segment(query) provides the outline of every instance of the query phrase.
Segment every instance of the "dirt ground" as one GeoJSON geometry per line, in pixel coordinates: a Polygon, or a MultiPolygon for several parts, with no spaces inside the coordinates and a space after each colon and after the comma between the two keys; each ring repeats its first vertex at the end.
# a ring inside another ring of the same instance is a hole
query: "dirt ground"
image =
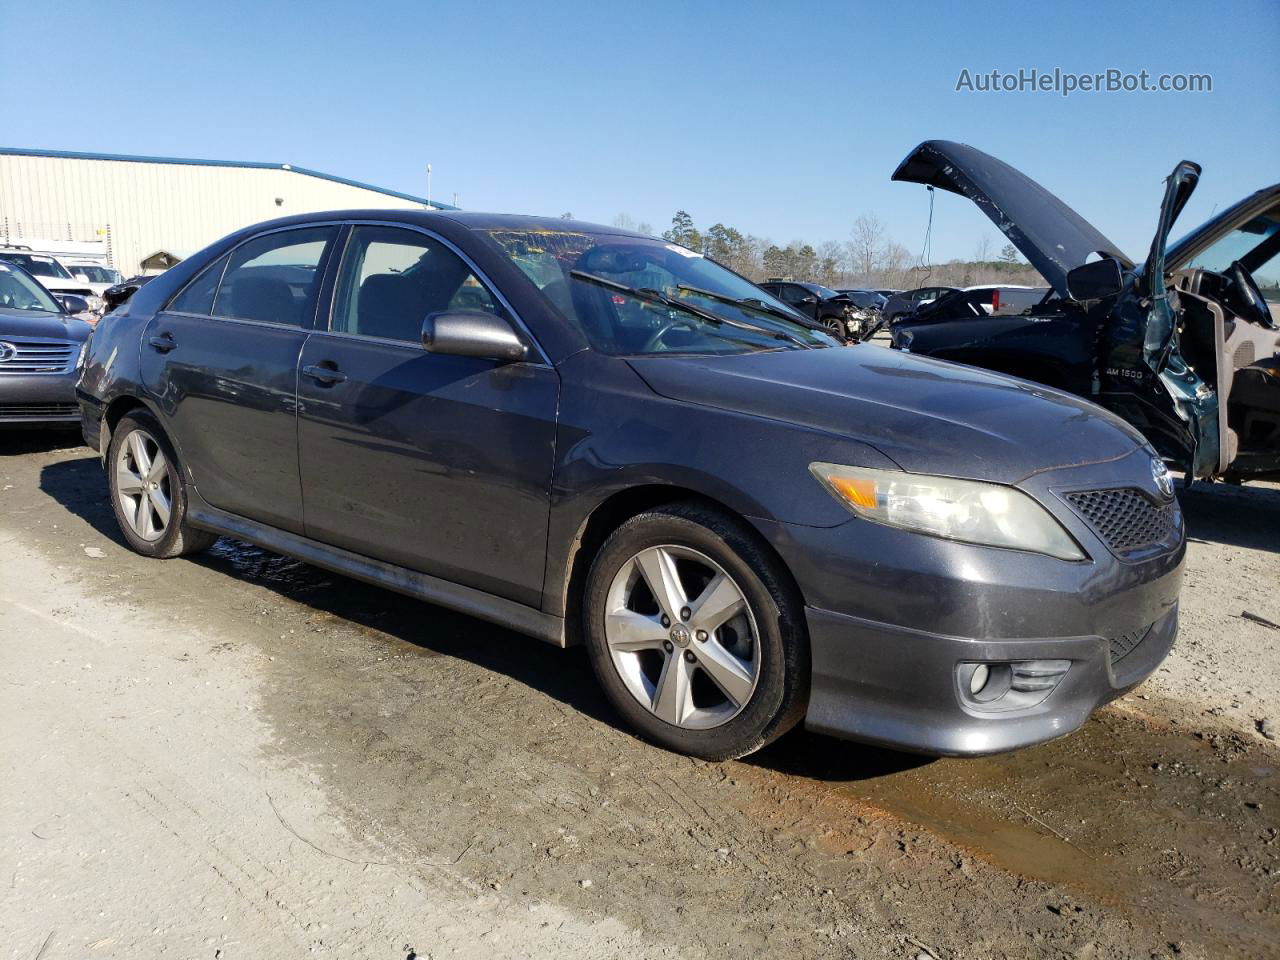
{"type": "Polygon", "coordinates": [[[1169,661],[1145,684],[1065,739],[1000,758],[932,761],[796,732],[750,760],[711,765],[666,753],[632,738],[597,692],[584,657],[226,540],[198,560],[147,561],[124,548],[108,507],[102,470],[87,449],[21,434],[0,442],[0,959],[318,957],[610,957],[1104,958],[1280,956],[1280,744],[1267,738],[1280,726],[1280,631],[1241,614],[1280,624],[1280,487],[1208,487],[1183,493],[1192,539],[1180,639],[1169,661]]]}

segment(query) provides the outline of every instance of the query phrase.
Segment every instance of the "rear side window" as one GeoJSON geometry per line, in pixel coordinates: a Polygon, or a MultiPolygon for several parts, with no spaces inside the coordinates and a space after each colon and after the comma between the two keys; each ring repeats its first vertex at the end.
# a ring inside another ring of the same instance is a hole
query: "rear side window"
{"type": "Polygon", "coordinates": [[[168,309],[174,312],[208,315],[212,312],[214,297],[230,255],[224,255],[208,267],[171,302],[168,309]]]}
{"type": "Polygon", "coordinates": [[[335,231],[331,226],[284,231],[270,234],[246,242],[231,253],[211,313],[216,316],[304,327],[314,313],[324,255],[335,231]]]}

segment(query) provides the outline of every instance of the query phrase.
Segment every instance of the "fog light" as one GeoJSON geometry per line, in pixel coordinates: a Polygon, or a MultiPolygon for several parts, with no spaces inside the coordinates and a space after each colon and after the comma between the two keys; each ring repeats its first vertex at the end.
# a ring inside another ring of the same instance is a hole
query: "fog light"
{"type": "Polygon", "coordinates": [[[1069,671],[1071,664],[1070,660],[1032,660],[1028,661],[998,661],[958,663],[956,667],[960,699],[972,709],[984,712],[996,712],[1023,709],[1037,705],[1049,696],[1069,671]]]}
{"type": "Polygon", "coordinates": [[[980,664],[975,668],[970,680],[970,693],[976,696],[980,693],[987,683],[990,675],[990,670],[986,664],[980,664]]]}

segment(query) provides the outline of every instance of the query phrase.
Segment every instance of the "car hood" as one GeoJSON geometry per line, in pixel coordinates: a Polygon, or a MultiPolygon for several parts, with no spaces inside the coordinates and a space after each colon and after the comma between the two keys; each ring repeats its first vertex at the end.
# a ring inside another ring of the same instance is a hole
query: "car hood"
{"type": "Polygon", "coordinates": [[[630,358],[629,363],[655,392],[672,400],[731,410],[788,422],[870,444],[906,470],[1013,484],[1038,471],[1120,458],[1145,442],[1139,433],[1114,415],[1077,397],[1011,377],[869,345],[720,356],[658,356],[630,358]]]}
{"type": "Polygon", "coordinates": [[[894,171],[892,180],[926,184],[968,197],[979,207],[1063,299],[1067,297],[1066,274],[1096,253],[1117,258],[1127,268],[1134,264],[1117,246],[1052,193],[1013,167],[969,145],[932,139],[917,146],[894,171]]]}
{"type": "Polygon", "coordinates": [[[88,323],[65,314],[37,313],[0,308],[0,340],[10,337],[30,337],[82,341],[87,338],[92,329],[88,323]]]}

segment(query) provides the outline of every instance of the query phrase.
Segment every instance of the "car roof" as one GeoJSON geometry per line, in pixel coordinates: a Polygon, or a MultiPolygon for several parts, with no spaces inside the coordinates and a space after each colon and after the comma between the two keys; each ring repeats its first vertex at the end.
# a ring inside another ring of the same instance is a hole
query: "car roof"
{"type": "Polygon", "coordinates": [[[350,209],[322,211],[281,218],[256,225],[254,229],[306,224],[334,220],[373,220],[387,222],[398,222],[430,228],[433,224],[448,221],[475,231],[510,230],[553,232],[568,232],[653,239],[649,236],[620,228],[565,218],[512,214],[454,211],[382,209],[350,209]]]}

